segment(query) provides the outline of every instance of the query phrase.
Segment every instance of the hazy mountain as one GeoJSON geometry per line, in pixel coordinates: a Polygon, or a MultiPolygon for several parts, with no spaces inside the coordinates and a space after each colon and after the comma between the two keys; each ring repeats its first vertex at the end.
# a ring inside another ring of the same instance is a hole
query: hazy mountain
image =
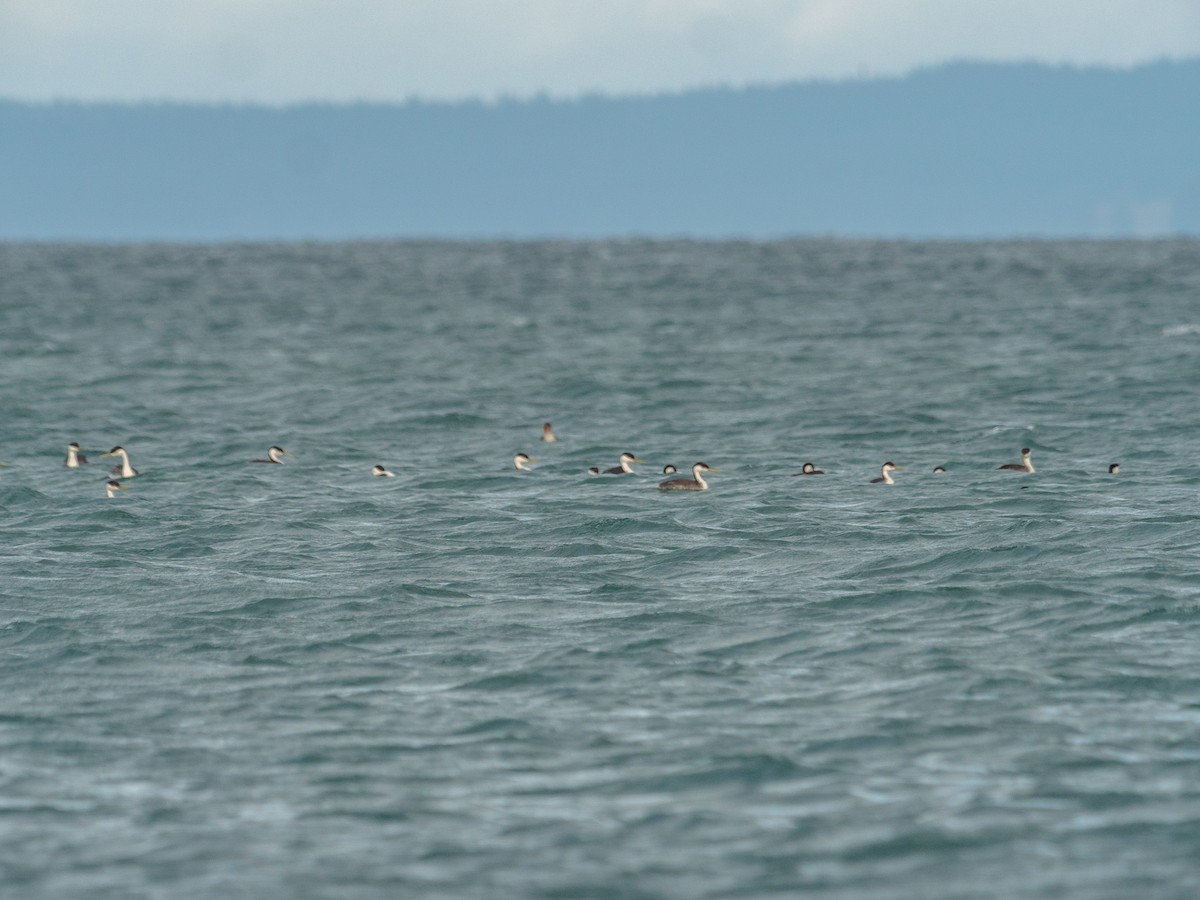
{"type": "Polygon", "coordinates": [[[691,92],[671,96],[449,104],[253,107],[0,103],[0,239],[163,239],[652,235],[747,236],[826,234],[902,236],[1113,235],[1200,234],[1200,66],[1200,61],[1154,64],[1127,71],[958,63],[899,78],[691,92]]]}

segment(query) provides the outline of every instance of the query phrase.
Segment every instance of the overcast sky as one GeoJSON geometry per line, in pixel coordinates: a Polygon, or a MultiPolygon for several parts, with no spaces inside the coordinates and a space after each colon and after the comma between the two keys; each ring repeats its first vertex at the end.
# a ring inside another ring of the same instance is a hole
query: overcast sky
{"type": "Polygon", "coordinates": [[[283,104],[313,100],[327,101],[488,98],[507,96],[651,93],[689,88],[898,74],[949,60],[1023,60],[1123,67],[1158,59],[1200,56],[1200,0],[0,0],[0,99],[171,100],[283,104]]]}

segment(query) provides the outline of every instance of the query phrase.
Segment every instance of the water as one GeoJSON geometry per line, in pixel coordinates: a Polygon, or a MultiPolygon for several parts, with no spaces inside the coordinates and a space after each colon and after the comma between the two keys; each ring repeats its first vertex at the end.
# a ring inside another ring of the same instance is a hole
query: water
{"type": "Polygon", "coordinates": [[[330,897],[349,898],[1194,897],[1200,889],[1200,477],[1195,468],[1200,371],[1200,242],[878,244],[832,240],[787,242],[393,243],[270,246],[0,246],[0,515],[0,884],[20,898],[330,897]],[[662,464],[719,466],[707,494],[662,494],[654,489],[662,464]],[[142,473],[108,501],[100,451],[123,444],[142,473]],[[589,478],[627,449],[647,460],[635,478],[589,478]],[[70,440],[81,441],[93,464],[75,472],[59,465],[70,440]],[[245,464],[275,443],[294,453],[282,467],[245,464]],[[867,484],[887,458],[905,467],[892,487],[867,484]],[[1036,475],[996,471],[1031,446],[1036,475]],[[539,458],[532,474],[510,468],[518,450],[539,458]],[[790,478],[810,459],[828,475],[790,478]],[[537,441],[547,419],[562,440],[537,441]],[[370,477],[379,462],[398,477],[370,477]]]}

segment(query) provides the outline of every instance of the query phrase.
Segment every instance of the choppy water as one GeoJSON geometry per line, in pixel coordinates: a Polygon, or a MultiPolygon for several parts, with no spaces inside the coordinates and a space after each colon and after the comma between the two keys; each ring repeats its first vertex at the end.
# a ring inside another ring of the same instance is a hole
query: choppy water
{"type": "Polygon", "coordinates": [[[0,871],[5,897],[246,898],[1194,897],[1200,890],[1200,441],[1200,243],[627,242],[234,246],[0,247],[0,568],[0,871]],[[663,463],[719,466],[708,494],[665,495],[653,489],[663,463]],[[123,444],[143,473],[108,501],[99,451],[123,444]],[[637,478],[588,478],[627,449],[647,460],[637,478]],[[75,472],[60,466],[68,441],[81,441],[93,464],[75,472]],[[886,458],[906,467],[892,487],[867,484],[886,458]],[[282,466],[246,465],[274,443],[295,454],[282,466]],[[1031,446],[1037,474],[998,472],[1031,446]],[[518,450],[541,459],[528,475],[509,467],[518,450]],[[809,459],[828,472],[823,478],[790,478],[809,459]],[[542,421],[553,420],[560,443],[538,443],[542,421]],[[397,478],[371,478],[372,464],[387,463],[397,478]]]}

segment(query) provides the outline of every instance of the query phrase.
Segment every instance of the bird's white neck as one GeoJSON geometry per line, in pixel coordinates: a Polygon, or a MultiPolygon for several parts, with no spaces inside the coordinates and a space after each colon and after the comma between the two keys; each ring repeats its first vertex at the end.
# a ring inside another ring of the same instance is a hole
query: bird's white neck
{"type": "Polygon", "coordinates": [[[120,449],[114,454],[121,459],[121,475],[124,477],[132,477],[134,473],[130,463],[128,453],[124,449],[120,449]]]}

